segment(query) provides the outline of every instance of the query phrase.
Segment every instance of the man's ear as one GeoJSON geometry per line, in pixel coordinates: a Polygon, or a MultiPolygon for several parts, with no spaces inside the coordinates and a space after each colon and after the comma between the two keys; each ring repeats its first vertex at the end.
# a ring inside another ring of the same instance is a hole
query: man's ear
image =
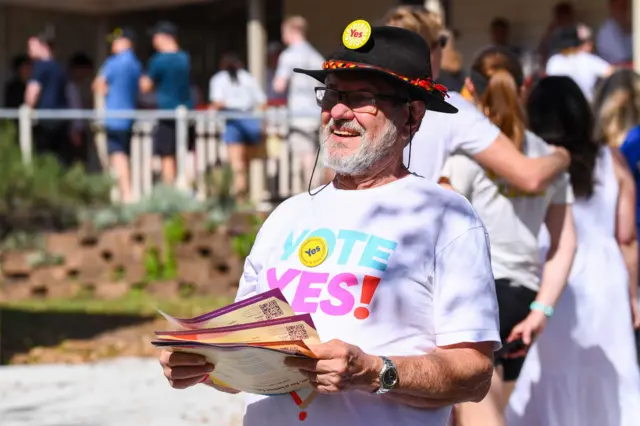
{"type": "Polygon", "coordinates": [[[410,111],[409,119],[409,123],[408,123],[411,127],[411,133],[415,134],[419,129],[425,114],[427,110],[425,102],[419,101],[412,101],[409,105],[409,113],[410,111]]]}

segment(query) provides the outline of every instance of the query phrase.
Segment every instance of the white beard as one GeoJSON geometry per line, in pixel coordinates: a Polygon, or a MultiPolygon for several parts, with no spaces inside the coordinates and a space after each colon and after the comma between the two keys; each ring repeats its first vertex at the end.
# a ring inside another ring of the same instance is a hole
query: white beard
{"type": "Polygon", "coordinates": [[[356,176],[364,174],[376,163],[389,155],[393,152],[394,145],[398,142],[398,129],[392,121],[388,120],[386,125],[377,141],[372,141],[362,126],[354,120],[349,122],[343,122],[338,127],[342,130],[348,130],[357,132],[360,134],[362,141],[361,145],[353,152],[347,155],[342,154],[340,150],[342,144],[337,144],[331,141],[332,132],[331,127],[335,125],[335,121],[332,118],[327,125],[320,129],[320,140],[322,156],[324,166],[333,169],[339,174],[356,176]],[[334,152],[329,154],[329,143],[334,152]]]}

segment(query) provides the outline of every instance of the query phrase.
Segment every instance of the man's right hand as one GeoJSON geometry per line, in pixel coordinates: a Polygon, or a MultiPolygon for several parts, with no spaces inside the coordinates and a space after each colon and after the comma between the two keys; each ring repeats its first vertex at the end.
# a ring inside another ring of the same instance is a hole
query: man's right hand
{"type": "Polygon", "coordinates": [[[165,348],[161,353],[160,358],[160,363],[163,368],[165,376],[173,388],[178,389],[185,389],[203,382],[207,381],[209,374],[214,370],[214,366],[210,363],[208,363],[204,356],[182,352],[174,352],[165,348]]]}

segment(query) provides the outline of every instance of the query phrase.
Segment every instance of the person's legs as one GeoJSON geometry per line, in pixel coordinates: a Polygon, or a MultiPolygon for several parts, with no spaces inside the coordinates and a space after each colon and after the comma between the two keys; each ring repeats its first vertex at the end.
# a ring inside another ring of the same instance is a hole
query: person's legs
{"type": "MultiPolygon", "coordinates": [[[[292,120],[289,141],[293,154],[300,162],[305,188],[311,179],[317,156],[317,151],[319,144],[319,137],[318,133],[319,129],[319,123],[313,119],[300,118],[292,120]]],[[[317,183],[327,177],[315,175],[313,178],[312,187],[317,185],[317,183]]]]}
{"type": "Polygon", "coordinates": [[[156,127],[154,142],[155,154],[161,158],[161,174],[163,183],[168,184],[173,184],[175,181],[177,173],[176,154],[176,141],[175,122],[170,120],[166,121],[161,120],[156,127]]]}
{"type": "Polygon", "coordinates": [[[227,145],[227,151],[229,162],[233,175],[233,184],[232,193],[239,201],[245,198],[248,190],[247,163],[247,150],[245,143],[246,136],[242,124],[242,120],[238,119],[227,120],[225,131],[225,142],[227,145]]]}
{"type": "Polygon", "coordinates": [[[457,405],[455,417],[458,426],[505,426],[504,411],[505,406],[503,403],[503,384],[499,367],[494,370],[491,386],[488,394],[480,403],[465,403],[457,405]]]}
{"type": "MultiPolygon", "coordinates": [[[[481,403],[472,403],[460,404],[456,410],[456,416],[459,426],[501,426],[505,425],[504,413],[507,403],[524,363],[524,357],[518,358],[507,358],[503,354],[495,353],[495,368],[489,393],[481,403]]],[[[511,285],[510,279],[496,279],[495,284],[499,310],[500,332],[502,344],[505,344],[508,337],[515,326],[527,317],[529,311],[529,305],[535,299],[536,293],[524,287],[511,285]]]]}
{"type": "Polygon", "coordinates": [[[128,203],[132,201],[131,179],[129,159],[131,134],[131,131],[123,130],[107,130],[107,143],[111,166],[117,177],[120,192],[121,202],[128,203]]]}

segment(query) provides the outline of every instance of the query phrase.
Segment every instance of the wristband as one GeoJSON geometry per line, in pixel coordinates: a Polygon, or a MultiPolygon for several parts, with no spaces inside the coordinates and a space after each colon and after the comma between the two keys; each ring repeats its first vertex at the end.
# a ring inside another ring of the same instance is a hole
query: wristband
{"type": "Polygon", "coordinates": [[[552,307],[536,301],[535,301],[531,303],[530,308],[532,310],[540,311],[544,313],[546,317],[550,317],[552,316],[554,312],[554,308],[552,307]]]}

